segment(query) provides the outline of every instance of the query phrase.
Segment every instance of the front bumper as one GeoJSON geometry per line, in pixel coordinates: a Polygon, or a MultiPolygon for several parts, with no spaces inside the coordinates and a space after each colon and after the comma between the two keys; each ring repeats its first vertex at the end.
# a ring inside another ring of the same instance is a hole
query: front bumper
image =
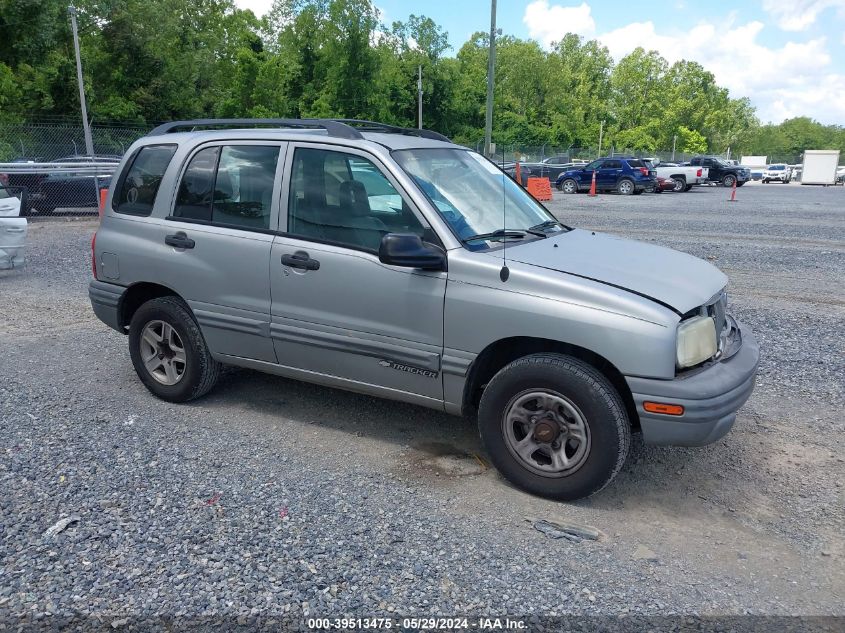
{"type": "Polygon", "coordinates": [[[741,348],[730,357],[694,373],[671,380],[663,380],[634,377],[626,377],[638,412],[644,441],[650,444],[688,446],[700,446],[712,443],[723,437],[733,427],[738,409],[748,400],[754,387],[759,358],[759,345],[749,329],[741,324],[736,323],[741,339],[741,348]],[[652,401],[683,405],[684,415],[676,416],[646,412],[643,407],[645,401],[652,401]]]}
{"type": "Polygon", "coordinates": [[[89,297],[95,315],[108,326],[124,334],[125,332],[120,323],[120,303],[127,288],[121,286],[92,279],[89,285],[89,297]]]}

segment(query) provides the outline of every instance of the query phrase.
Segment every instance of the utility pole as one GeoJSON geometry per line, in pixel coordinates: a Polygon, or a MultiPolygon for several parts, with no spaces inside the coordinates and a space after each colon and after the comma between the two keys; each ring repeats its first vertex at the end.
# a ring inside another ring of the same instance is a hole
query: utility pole
{"type": "Polygon", "coordinates": [[[605,122],[603,119],[600,123],[600,132],[599,139],[598,154],[600,158],[601,156],[601,152],[603,137],[603,126],[605,122]]]}
{"type": "Polygon", "coordinates": [[[423,94],[422,85],[422,68],[419,64],[418,69],[418,129],[422,129],[422,98],[423,94]]]}
{"type": "Polygon", "coordinates": [[[676,143],[677,135],[673,135],[672,158],[673,163],[675,159],[676,143]]]}
{"type": "Polygon", "coordinates": [[[75,52],[77,76],[80,99],[81,111],[84,135],[87,154],[92,157],[94,156],[93,142],[90,128],[88,120],[87,109],[84,88],[82,70],[76,15],[76,8],[69,5],[68,10],[71,18],[72,30],[75,52]]]}
{"type": "Polygon", "coordinates": [[[485,140],[484,155],[490,157],[492,153],[492,130],[493,108],[494,86],[495,58],[496,16],[496,0],[491,0],[491,22],[489,42],[486,112],[485,123],[485,140]]]}

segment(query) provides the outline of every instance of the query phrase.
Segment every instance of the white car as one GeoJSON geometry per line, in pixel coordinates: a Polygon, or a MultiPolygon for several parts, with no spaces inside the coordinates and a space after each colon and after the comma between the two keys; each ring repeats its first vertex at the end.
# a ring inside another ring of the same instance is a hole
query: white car
{"type": "Polygon", "coordinates": [[[790,182],[792,178],[792,170],[787,164],[771,164],[764,170],[762,178],[763,183],[775,182],[776,181],[786,184],[790,182]]]}
{"type": "Polygon", "coordinates": [[[7,188],[0,186],[0,270],[5,270],[22,266],[24,262],[24,250],[27,232],[27,219],[20,217],[21,200],[17,197],[7,188]]]}
{"type": "Polygon", "coordinates": [[[695,185],[707,184],[709,177],[709,169],[701,166],[679,166],[674,163],[666,164],[662,163],[658,158],[644,158],[643,160],[655,170],[657,176],[666,179],[671,179],[674,183],[674,192],[681,192],[689,191],[695,185]]]}

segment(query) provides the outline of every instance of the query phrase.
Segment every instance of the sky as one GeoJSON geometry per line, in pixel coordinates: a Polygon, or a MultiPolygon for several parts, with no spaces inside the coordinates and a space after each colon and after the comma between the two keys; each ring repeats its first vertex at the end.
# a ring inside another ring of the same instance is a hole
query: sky
{"type": "MultiPolygon", "coordinates": [[[[845,0],[677,0],[632,2],[627,0],[498,0],[497,5],[497,25],[505,34],[537,40],[546,48],[569,31],[602,42],[617,60],[638,46],[657,51],[671,63],[680,59],[695,60],[715,75],[718,84],[728,88],[733,98],[749,97],[761,121],[777,123],[794,116],[809,116],[823,123],[845,125],[845,0]]],[[[404,0],[375,0],[384,23],[407,19],[410,14],[427,15],[448,32],[453,56],[473,32],[490,30],[490,0],[427,0],[423,3],[404,0]]],[[[272,0],[235,0],[237,5],[263,15],[272,4],[272,0]]]]}

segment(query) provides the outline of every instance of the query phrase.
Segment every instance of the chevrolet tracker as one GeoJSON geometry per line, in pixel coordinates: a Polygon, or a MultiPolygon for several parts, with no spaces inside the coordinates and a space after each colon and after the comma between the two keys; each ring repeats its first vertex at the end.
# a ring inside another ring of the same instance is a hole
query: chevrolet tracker
{"type": "Polygon", "coordinates": [[[316,120],[202,120],[164,124],[132,145],[113,178],[100,226],[92,242],[94,276],[88,294],[99,319],[128,337],[130,357],[140,379],[154,395],[174,403],[204,396],[216,383],[222,365],[235,365],[477,418],[483,446],[499,472],[522,489],[546,497],[570,501],[598,492],[614,478],[627,458],[632,432],[641,432],[646,443],[695,446],[713,443],[727,433],[754,386],[760,350],[750,331],[727,313],[726,276],[707,262],[673,250],[564,225],[486,158],[431,131],[401,129],[368,121],[316,120]]]}

